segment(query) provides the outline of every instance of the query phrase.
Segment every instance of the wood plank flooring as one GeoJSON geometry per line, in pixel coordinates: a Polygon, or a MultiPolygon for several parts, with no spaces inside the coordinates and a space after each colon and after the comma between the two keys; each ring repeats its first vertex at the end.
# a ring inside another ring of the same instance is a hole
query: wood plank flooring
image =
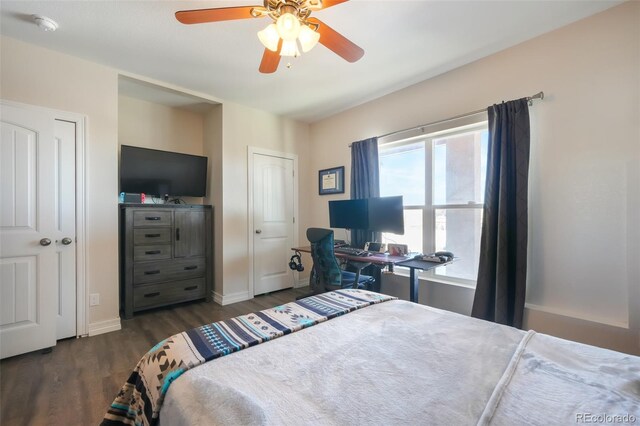
{"type": "Polygon", "coordinates": [[[0,361],[0,426],[49,425],[98,425],[108,407],[138,361],[150,347],[164,338],[190,328],[260,310],[292,301],[298,296],[308,293],[310,289],[306,288],[290,289],[256,297],[252,300],[224,306],[213,303],[197,302],[139,313],[129,320],[122,320],[122,330],[92,337],[60,340],[51,353],[43,354],[39,351],[17,356],[0,361]]]}

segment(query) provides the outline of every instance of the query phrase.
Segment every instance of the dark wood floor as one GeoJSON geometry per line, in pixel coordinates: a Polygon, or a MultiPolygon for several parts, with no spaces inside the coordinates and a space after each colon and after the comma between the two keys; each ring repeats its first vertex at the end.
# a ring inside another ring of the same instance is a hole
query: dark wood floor
{"type": "Polygon", "coordinates": [[[0,425],[97,425],[120,388],[138,361],[151,346],[169,336],[190,328],[260,310],[292,301],[297,296],[307,293],[308,288],[286,290],[256,297],[251,300],[221,307],[214,303],[198,302],[140,313],[130,320],[122,320],[122,330],[92,337],[59,341],[50,354],[43,354],[38,351],[10,358],[0,361],[0,425]]]}

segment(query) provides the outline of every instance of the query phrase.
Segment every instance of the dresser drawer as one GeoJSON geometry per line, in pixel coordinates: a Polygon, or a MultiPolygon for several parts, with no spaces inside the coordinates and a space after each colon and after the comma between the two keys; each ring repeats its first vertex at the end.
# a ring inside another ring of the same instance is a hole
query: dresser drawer
{"type": "Polygon", "coordinates": [[[133,223],[134,227],[145,226],[170,226],[172,222],[172,211],[152,210],[146,210],[144,211],[133,211],[133,223]]]}
{"type": "Polygon", "coordinates": [[[196,279],[185,280],[163,283],[146,285],[137,287],[133,289],[134,301],[134,308],[139,308],[157,306],[187,301],[205,297],[205,278],[198,278],[196,279]]]}
{"type": "Polygon", "coordinates": [[[165,259],[171,259],[172,247],[170,244],[165,244],[161,245],[152,245],[134,246],[134,262],[145,261],[149,261],[165,259]]]}
{"type": "Polygon", "coordinates": [[[141,263],[134,264],[133,271],[133,286],[141,284],[156,282],[194,278],[203,276],[205,272],[205,258],[192,258],[168,261],[161,261],[141,263]]]}
{"type": "Polygon", "coordinates": [[[156,244],[169,243],[172,241],[171,238],[172,233],[170,228],[137,228],[133,230],[134,238],[133,236],[134,245],[149,244],[156,244]]]}

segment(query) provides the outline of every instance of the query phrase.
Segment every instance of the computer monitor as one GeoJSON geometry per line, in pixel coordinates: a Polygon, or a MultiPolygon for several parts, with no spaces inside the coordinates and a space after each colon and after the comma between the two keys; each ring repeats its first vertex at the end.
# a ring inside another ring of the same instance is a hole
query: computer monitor
{"type": "Polygon", "coordinates": [[[404,235],[404,221],[403,200],[403,196],[393,196],[389,197],[372,198],[368,199],[368,229],[372,231],[381,232],[388,232],[401,235],[404,235]]]}
{"type": "Polygon", "coordinates": [[[330,228],[358,229],[379,232],[391,232],[397,234],[404,234],[404,225],[403,200],[402,196],[394,196],[390,197],[383,197],[364,199],[329,201],[330,228]]]}
{"type": "Polygon", "coordinates": [[[355,200],[341,200],[329,201],[329,211],[330,227],[333,228],[358,229],[367,229],[368,223],[368,203],[366,199],[357,199],[355,200]]]}

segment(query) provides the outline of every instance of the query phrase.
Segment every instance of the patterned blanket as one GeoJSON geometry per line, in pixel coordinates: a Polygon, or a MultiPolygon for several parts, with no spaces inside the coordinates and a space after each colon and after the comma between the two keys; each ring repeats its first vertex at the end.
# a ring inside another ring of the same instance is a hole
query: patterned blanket
{"type": "Polygon", "coordinates": [[[139,362],[111,405],[102,422],[102,426],[121,425],[153,425],[158,422],[160,409],[168,388],[173,381],[186,371],[206,362],[302,329],[370,305],[394,299],[393,297],[363,290],[343,289],[309,297],[277,307],[198,327],[172,336],[155,345],[139,362]]]}

